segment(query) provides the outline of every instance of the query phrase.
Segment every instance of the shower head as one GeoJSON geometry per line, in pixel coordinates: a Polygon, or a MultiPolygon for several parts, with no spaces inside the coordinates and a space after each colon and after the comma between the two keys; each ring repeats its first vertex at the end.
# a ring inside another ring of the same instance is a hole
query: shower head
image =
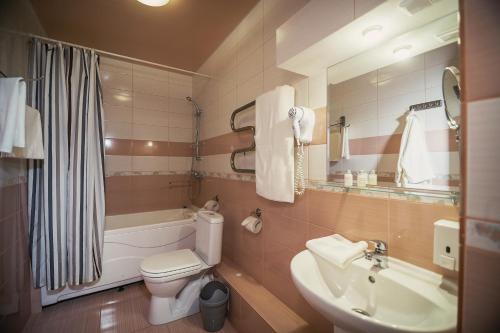
{"type": "Polygon", "coordinates": [[[195,109],[195,116],[199,116],[201,114],[201,110],[197,103],[191,98],[193,97],[187,96],[185,99],[193,104],[195,109]]]}

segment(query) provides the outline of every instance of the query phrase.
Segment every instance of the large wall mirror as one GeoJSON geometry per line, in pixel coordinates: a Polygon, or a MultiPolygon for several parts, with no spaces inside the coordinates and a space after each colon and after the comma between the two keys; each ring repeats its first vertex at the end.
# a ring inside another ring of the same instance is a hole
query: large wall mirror
{"type": "Polygon", "coordinates": [[[459,74],[458,5],[456,1],[441,0],[433,5],[421,8],[401,8],[402,1],[389,1],[356,21],[358,33],[362,35],[367,45],[362,51],[328,69],[328,142],[327,157],[329,181],[344,184],[345,174],[349,172],[353,175],[353,186],[363,185],[365,174],[376,173],[378,184],[367,186],[398,187],[442,191],[458,191],[459,185],[460,163],[458,135],[460,93],[459,74]]]}

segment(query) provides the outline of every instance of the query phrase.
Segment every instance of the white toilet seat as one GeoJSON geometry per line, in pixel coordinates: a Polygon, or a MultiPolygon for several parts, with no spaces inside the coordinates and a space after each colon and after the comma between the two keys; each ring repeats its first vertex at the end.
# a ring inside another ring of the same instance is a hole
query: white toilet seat
{"type": "Polygon", "coordinates": [[[192,250],[185,249],[158,254],[145,259],[141,264],[140,268],[143,277],[157,283],[166,282],[188,276],[197,274],[207,266],[192,250]]]}

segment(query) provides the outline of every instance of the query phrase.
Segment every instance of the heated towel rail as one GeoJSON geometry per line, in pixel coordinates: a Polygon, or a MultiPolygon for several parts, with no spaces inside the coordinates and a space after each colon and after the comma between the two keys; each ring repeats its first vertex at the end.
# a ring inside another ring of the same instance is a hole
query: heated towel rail
{"type": "Polygon", "coordinates": [[[252,133],[252,144],[248,147],[239,149],[235,149],[231,154],[230,162],[232,170],[239,173],[251,173],[255,174],[255,169],[241,169],[236,167],[235,162],[235,158],[237,154],[255,151],[256,146],[254,137],[255,135],[255,126],[246,126],[238,128],[235,127],[235,118],[237,114],[245,110],[255,106],[255,100],[244,105],[233,111],[230,121],[230,125],[233,132],[240,132],[250,130],[252,133]]]}

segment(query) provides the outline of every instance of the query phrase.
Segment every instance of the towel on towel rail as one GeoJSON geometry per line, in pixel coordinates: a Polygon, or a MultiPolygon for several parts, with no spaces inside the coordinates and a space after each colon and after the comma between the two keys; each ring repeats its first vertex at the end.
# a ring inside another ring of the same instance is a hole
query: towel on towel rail
{"type": "Polygon", "coordinates": [[[256,131],[255,135],[256,151],[256,166],[255,170],[256,184],[256,191],[258,195],[270,200],[293,203],[294,201],[294,141],[293,134],[288,115],[289,109],[294,106],[294,88],[286,85],[280,86],[260,96],[256,100],[256,131]]]}
{"type": "Polygon", "coordinates": [[[15,147],[25,147],[25,117],[26,95],[26,85],[22,78],[18,77],[16,78],[0,78],[0,152],[11,153],[14,146],[15,147]]]}
{"type": "Polygon", "coordinates": [[[18,147],[13,147],[12,152],[8,153],[0,152],[0,157],[14,158],[31,159],[44,159],[44,154],[42,130],[40,114],[38,110],[33,108],[29,106],[25,106],[26,107],[25,124],[26,122],[25,135],[25,147],[22,148],[18,147]]]}
{"type": "Polygon", "coordinates": [[[397,186],[405,186],[413,184],[425,183],[429,183],[434,176],[427,147],[425,132],[415,112],[416,111],[410,111],[406,119],[406,124],[402,136],[395,180],[397,186]]]}

